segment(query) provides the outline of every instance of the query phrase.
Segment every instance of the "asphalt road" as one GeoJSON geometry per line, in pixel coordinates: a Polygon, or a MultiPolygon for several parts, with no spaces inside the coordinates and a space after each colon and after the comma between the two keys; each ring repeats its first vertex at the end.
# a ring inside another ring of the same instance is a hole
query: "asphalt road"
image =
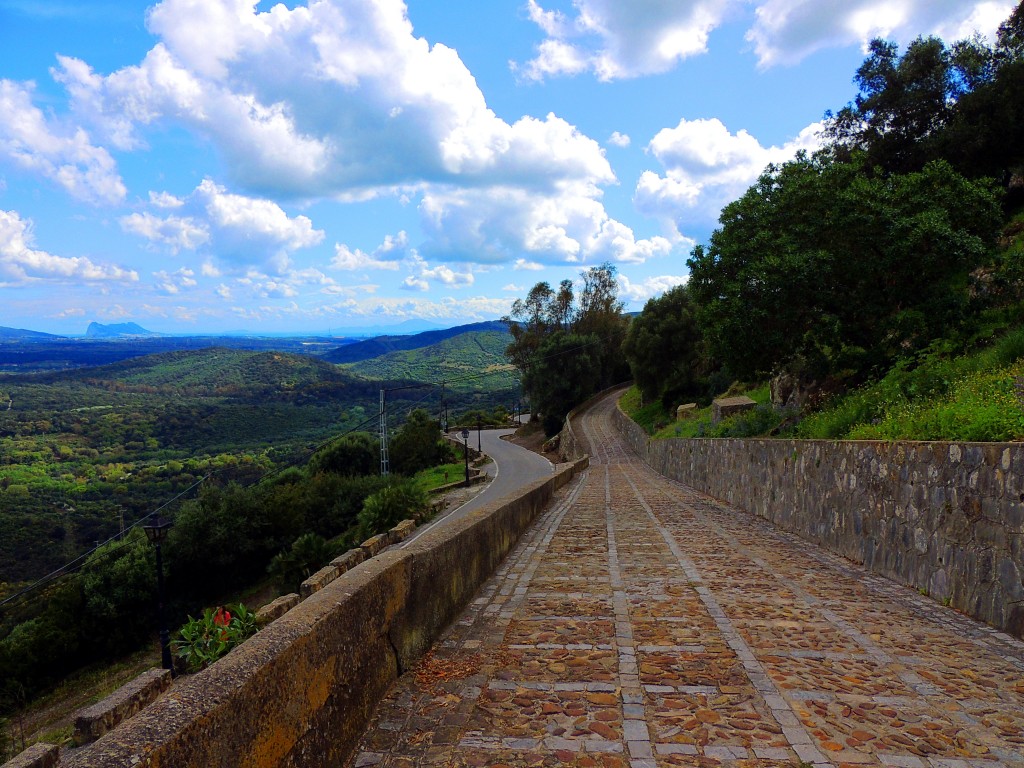
{"type": "MultiPolygon", "coordinates": [[[[543,456],[502,439],[502,435],[514,434],[514,429],[484,430],[479,434],[483,453],[492,459],[481,468],[492,479],[463,504],[432,523],[421,527],[406,543],[437,525],[443,525],[467,514],[494,500],[507,495],[533,481],[550,476],[554,471],[554,466],[543,456]]],[[[476,431],[472,429],[469,441],[470,447],[476,449],[478,436],[476,431]]]]}

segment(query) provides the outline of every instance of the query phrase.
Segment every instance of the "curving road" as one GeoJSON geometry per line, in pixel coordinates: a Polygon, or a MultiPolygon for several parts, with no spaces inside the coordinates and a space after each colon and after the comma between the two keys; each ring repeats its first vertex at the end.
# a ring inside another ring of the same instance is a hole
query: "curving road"
{"type": "MultiPolygon", "coordinates": [[[[455,509],[429,525],[421,527],[403,546],[427,530],[459,518],[536,480],[550,476],[554,471],[554,466],[543,456],[500,438],[513,434],[515,429],[483,430],[480,434],[482,451],[493,460],[481,468],[492,479],[470,498],[455,509]]],[[[477,447],[477,432],[472,430],[469,443],[472,448],[477,447]]]]}

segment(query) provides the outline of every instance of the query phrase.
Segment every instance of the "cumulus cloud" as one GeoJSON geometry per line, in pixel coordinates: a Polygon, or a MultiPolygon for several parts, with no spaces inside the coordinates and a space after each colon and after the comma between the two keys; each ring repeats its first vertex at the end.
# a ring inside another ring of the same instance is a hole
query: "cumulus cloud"
{"type": "Polygon", "coordinates": [[[488,263],[514,261],[519,269],[528,261],[550,264],[578,264],[602,262],[637,263],[672,252],[673,243],[662,236],[639,240],[629,227],[609,217],[590,185],[564,185],[553,193],[542,194],[512,187],[477,190],[435,188],[424,194],[420,207],[422,227],[430,238],[420,251],[428,257],[441,253],[461,260],[488,263]]]}
{"type": "Polygon", "coordinates": [[[357,248],[353,249],[345,244],[335,244],[335,255],[331,262],[332,267],[339,270],[352,271],[368,269],[398,270],[399,266],[399,260],[405,257],[407,251],[408,237],[404,230],[395,235],[387,235],[382,243],[369,254],[357,248]]]}
{"type": "Polygon", "coordinates": [[[82,119],[88,118],[121,148],[141,146],[140,127],[166,118],[185,123],[207,135],[226,157],[233,181],[262,193],[305,197],[385,191],[435,180],[470,178],[545,184],[564,175],[606,182],[615,178],[598,145],[552,114],[543,120],[527,117],[508,125],[488,108],[474,78],[453,49],[415,37],[402,1],[328,0],[290,9],[281,4],[259,13],[255,0],[165,0],[150,10],[146,24],[161,40],[140,63],[101,77],[82,61],[63,57],[55,74],[65,84],[82,119]]]}
{"type": "Polygon", "coordinates": [[[93,204],[116,204],[126,197],[126,189],[118,173],[115,161],[107,150],[92,143],[89,135],[83,128],[66,125],[46,116],[32,101],[32,87],[7,80],[0,80],[0,154],[22,168],[41,175],[57,183],[75,198],[93,204]]]}
{"type": "Polygon", "coordinates": [[[631,140],[628,135],[616,131],[611,134],[608,140],[608,143],[616,147],[625,148],[630,146],[631,140]]]}
{"type": "Polygon", "coordinates": [[[137,272],[110,264],[98,264],[85,257],[61,257],[33,248],[34,238],[31,221],[21,219],[17,211],[0,211],[0,286],[20,285],[35,281],[86,281],[94,283],[112,282],[133,282],[138,280],[137,272]]]}
{"type": "Polygon", "coordinates": [[[537,55],[523,65],[513,64],[513,69],[527,80],[541,80],[553,76],[593,72],[599,80],[608,81],[666,72],[683,59],[706,52],[709,34],[740,4],[737,0],[635,0],[627,3],[620,0],[573,0],[574,14],[571,18],[560,12],[544,10],[536,0],[528,0],[527,10],[530,18],[547,36],[537,48],[537,55]]]}
{"type": "Polygon", "coordinates": [[[745,129],[732,134],[718,118],[689,120],[682,119],[676,127],[660,130],[646,148],[665,168],[664,176],[648,170],[642,173],[637,185],[634,202],[640,212],[667,220],[677,227],[682,217],[691,216],[703,221],[715,220],[723,205],[740,196],[770,163],[780,163],[792,159],[799,150],[813,151],[821,146],[820,122],[807,126],[796,137],[780,146],[765,147],[745,129]]]}
{"type": "Polygon", "coordinates": [[[763,0],[755,10],[756,21],[747,34],[747,40],[752,43],[761,67],[795,64],[818,50],[855,44],[865,45],[873,37],[893,39],[905,44],[921,34],[936,34],[948,40],[964,38],[977,31],[992,39],[1000,22],[1008,16],[1017,3],[1010,0],[763,0]]]}
{"type": "Polygon", "coordinates": [[[176,295],[180,293],[182,289],[187,289],[196,287],[198,283],[195,279],[195,272],[188,268],[181,268],[172,273],[167,271],[159,271],[152,274],[156,280],[156,285],[159,290],[168,295],[176,295]]]}
{"type": "MultiPolygon", "coordinates": [[[[206,245],[217,257],[238,265],[255,264],[267,265],[280,272],[288,268],[290,254],[296,250],[320,244],[325,232],[314,228],[310,219],[302,215],[291,217],[273,201],[234,194],[206,178],[188,197],[182,200],[163,193],[149,195],[156,208],[173,208],[178,213],[159,215],[147,211],[133,213],[120,219],[121,226],[126,231],[144,238],[153,244],[165,246],[175,253],[184,250],[195,251],[206,245]]],[[[203,274],[211,276],[216,267],[211,264],[203,267],[203,274]]]]}
{"type": "Polygon", "coordinates": [[[620,297],[629,302],[643,304],[648,300],[664,293],[673,287],[684,284],[688,281],[688,276],[665,275],[650,277],[635,283],[625,275],[620,273],[617,277],[620,297]]]}
{"type": "Polygon", "coordinates": [[[413,272],[405,278],[401,287],[408,290],[428,291],[432,282],[455,288],[468,287],[474,283],[474,277],[471,271],[467,270],[458,272],[445,265],[430,267],[426,261],[416,253],[412,253],[406,263],[413,272]]]}

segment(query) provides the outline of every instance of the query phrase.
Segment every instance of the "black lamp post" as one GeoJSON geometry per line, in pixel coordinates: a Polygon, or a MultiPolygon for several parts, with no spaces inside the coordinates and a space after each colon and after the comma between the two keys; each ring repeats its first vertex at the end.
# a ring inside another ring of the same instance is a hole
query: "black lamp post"
{"type": "Polygon", "coordinates": [[[478,417],[477,427],[478,435],[478,452],[482,454],[482,445],[481,441],[482,427],[482,419],[478,417]]]}
{"type": "Polygon", "coordinates": [[[469,428],[463,428],[461,435],[464,441],[465,472],[465,484],[468,488],[470,482],[468,455],[468,441],[470,434],[469,428]]]}
{"type": "Polygon", "coordinates": [[[143,527],[147,537],[156,548],[158,599],[158,620],[162,659],[162,667],[173,672],[173,664],[171,655],[168,630],[166,626],[164,603],[164,584],[162,560],[162,544],[172,524],[157,514],[152,523],[143,527]]]}

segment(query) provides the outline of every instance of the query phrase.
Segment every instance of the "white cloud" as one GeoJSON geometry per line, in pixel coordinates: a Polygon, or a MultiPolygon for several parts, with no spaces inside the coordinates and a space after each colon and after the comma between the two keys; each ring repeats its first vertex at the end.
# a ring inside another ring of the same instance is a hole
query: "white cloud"
{"type": "Polygon", "coordinates": [[[109,264],[98,264],[85,257],[61,257],[33,248],[34,238],[31,221],[22,220],[17,212],[0,210],[0,286],[13,286],[41,280],[53,281],[132,282],[139,280],[137,272],[109,264]]]}
{"type": "Polygon", "coordinates": [[[474,277],[471,271],[457,272],[444,264],[431,268],[425,260],[414,251],[406,261],[408,268],[412,270],[412,274],[408,275],[402,283],[401,287],[408,290],[428,291],[432,282],[455,288],[467,287],[473,285],[474,277]]]}
{"type": "Polygon", "coordinates": [[[518,294],[526,291],[528,289],[526,287],[517,285],[514,283],[510,283],[503,286],[502,291],[518,294]]]}
{"type": "MultiPolygon", "coordinates": [[[[324,237],[324,231],[314,229],[310,219],[304,216],[289,217],[281,207],[272,201],[233,194],[206,178],[186,199],[174,206],[181,214],[161,216],[146,212],[131,214],[120,219],[122,228],[155,244],[167,246],[174,253],[184,250],[197,250],[207,245],[215,256],[236,264],[261,264],[282,272],[288,268],[290,254],[296,250],[320,244],[324,237]]],[[[168,199],[179,200],[165,193],[151,193],[150,198],[158,208],[166,208],[168,199]]],[[[209,262],[203,268],[203,275],[212,276],[217,267],[209,262]]]]}
{"type": "Polygon", "coordinates": [[[490,264],[512,261],[521,269],[528,261],[548,264],[574,264],[597,263],[607,260],[619,263],[639,263],[653,257],[665,255],[673,249],[673,243],[664,237],[637,239],[630,228],[609,217],[592,186],[567,184],[547,194],[511,187],[466,190],[435,188],[424,195],[420,207],[422,227],[430,239],[419,251],[428,258],[441,253],[450,258],[490,264]]]}
{"type": "Polygon", "coordinates": [[[546,268],[542,264],[521,258],[515,261],[514,264],[513,269],[517,271],[540,271],[546,268]]]}
{"type": "Polygon", "coordinates": [[[87,132],[83,128],[60,124],[56,119],[50,119],[32,103],[32,85],[21,85],[8,80],[0,80],[0,157],[5,157],[26,170],[39,174],[57,183],[75,198],[94,204],[116,204],[126,197],[126,189],[118,173],[114,159],[104,148],[93,145],[87,132]]]}
{"type": "Polygon", "coordinates": [[[747,40],[752,43],[761,67],[795,64],[818,50],[855,44],[865,45],[873,37],[892,39],[904,44],[923,34],[936,34],[950,41],[970,36],[976,30],[992,39],[999,23],[1009,15],[1016,3],[1009,0],[763,0],[756,9],[756,21],[747,34],[747,40]]]}
{"type": "Polygon", "coordinates": [[[675,127],[660,130],[648,145],[648,151],[658,159],[666,170],[663,176],[646,170],[638,181],[634,201],[640,212],[667,220],[677,227],[681,218],[691,216],[703,221],[715,220],[723,205],[739,197],[757,178],[769,163],[781,163],[793,158],[799,150],[813,151],[821,146],[820,132],[822,127],[819,122],[806,127],[793,139],[780,146],[765,147],[747,131],[741,130],[734,134],[717,118],[688,121],[684,119],[675,127]]]}
{"type": "Polygon", "coordinates": [[[546,38],[538,47],[536,57],[522,66],[513,64],[513,69],[527,79],[539,80],[558,75],[573,75],[588,70],[604,81],[661,73],[672,69],[679,61],[707,51],[708,36],[740,3],[736,0],[595,0],[574,0],[575,15],[571,20],[560,12],[546,11],[534,0],[528,0],[528,16],[545,32],[546,38]]]}
{"type": "Polygon", "coordinates": [[[510,125],[490,111],[472,75],[451,48],[414,37],[404,4],[398,0],[328,0],[290,9],[281,4],[259,13],[254,0],[163,0],[147,16],[149,30],[162,38],[141,63],[101,77],[80,61],[62,57],[56,75],[66,85],[77,111],[124,148],[140,146],[139,127],[167,119],[185,123],[209,137],[223,153],[233,181],[258,192],[306,197],[383,192],[432,180],[475,179],[540,184],[567,177],[606,182],[615,179],[598,145],[552,114],[542,120],[526,117],[510,125]]]}
{"type": "Polygon", "coordinates": [[[340,270],[351,271],[370,269],[398,270],[399,266],[399,260],[405,256],[408,242],[406,231],[401,231],[396,235],[387,235],[382,243],[369,254],[357,248],[353,250],[349,246],[342,244],[335,244],[335,255],[331,262],[332,268],[340,270]]]}
{"type": "Polygon", "coordinates": [[[191,217],[168,216],[163,218],[147,212],[129,214],[120,219],[121,226],[127,232],[143,237],[151,242],[167,246],[174,254],[182,250],[194,250],[211,240],[209,230],[204,224],[191,217]]]}
{"type": "Polygon", "coordinates": [[[194,277],[195,273],[193,270],[186,268],[181,268],[172,273],[165,271],[154,272],[153,275],[156,280],[157,288],[164,293],[170,295],[177,295],[183,289],[193,288],[197,286],[197,282],[194,277]]]}
{"type": "Polygon", "coordinates": [[[630,302],[641,304],[645,303],[648,299],[661,295],[673,287],[684,284],[688,281],[688,276],[665,275],[646,278],[642,282],[634,283],[625,275],[620,273],[617,277],[620,297],[630,302]]]}
{"type": "Polygon", "coordinates": [[[611,134],[608,140],[608,143],[616,147],[625,148],[630,146],[631,140],[628,135],[616,131],[611,134]]]}

